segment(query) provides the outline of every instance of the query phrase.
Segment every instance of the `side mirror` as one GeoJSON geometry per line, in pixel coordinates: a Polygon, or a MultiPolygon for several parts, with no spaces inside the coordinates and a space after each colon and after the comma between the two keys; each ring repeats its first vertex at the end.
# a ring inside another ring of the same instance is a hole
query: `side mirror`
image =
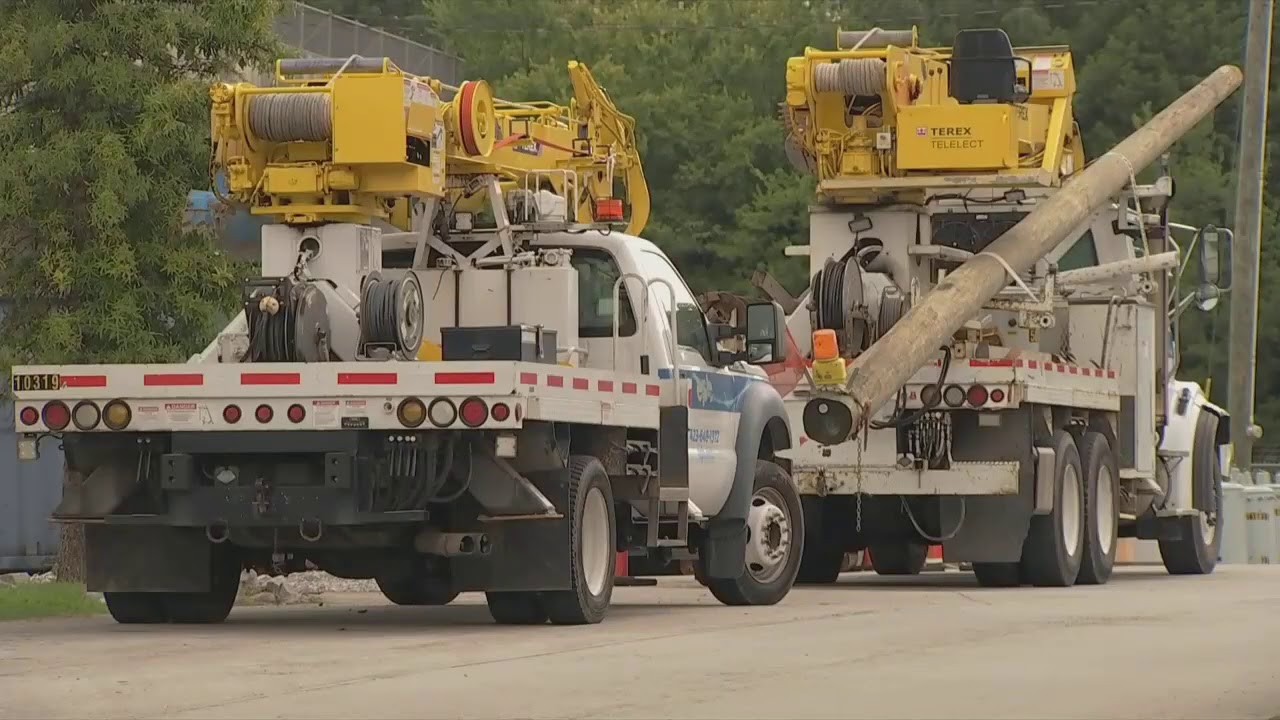
{"type": "Polygon", "coordinates": [[[746,362],[755,365],[768,364],[786,361],[787,347],[786,316],[781,306],[775,302],[748,303],[746,310],[746,362]]]}
{"type": "Polygon", "coordinates": [[[1200,284],[1212,284],[1222,290],[1229,290],[1231,282],[1231,247],[1234,235],[1228,229],[1207,225],[1198,231],[1197,246],[1200,284]]]}

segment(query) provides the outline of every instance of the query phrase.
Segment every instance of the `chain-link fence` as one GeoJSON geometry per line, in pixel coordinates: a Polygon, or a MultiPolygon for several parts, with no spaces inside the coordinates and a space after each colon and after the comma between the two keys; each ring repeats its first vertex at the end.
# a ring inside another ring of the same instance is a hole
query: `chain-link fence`
{"type": "Polygon", "coordinates": [[[429,46],[299,2],[288,2],[275,23],[275,29],[285,43],[307,55],[344,58],[354,55],[373,57],[388,57],[401,69],[408,73],[436,78],[446,83],[455,85],[461,81],[462,61],[458,56],[429,46]]]}

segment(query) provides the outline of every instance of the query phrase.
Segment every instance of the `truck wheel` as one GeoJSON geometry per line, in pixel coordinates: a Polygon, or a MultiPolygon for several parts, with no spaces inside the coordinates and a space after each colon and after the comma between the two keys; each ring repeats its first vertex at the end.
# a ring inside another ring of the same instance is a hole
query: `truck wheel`
{"type": "Polygon", "coordinates": [[[873,568],[878,575],[890,576],[917,575],[922,571],[927,561],[928,545],[916,542],[879,544],[870,546],[871,560],[873,568]]]}
{"type": "Polygon", "coordinates": [[[1022,560],[1027,579],[1032,584],[1038,586],[1067,587],[1075,583],[1080,569],[1084,546],[1084,480],[1078,448],[1071,434],[1065,431],[1057,431],[1054,442],[1056,455],[1054,505],[1051,514],[1032,516],[1023,549],[1022,560]]]}
{"type": "Polygon", "coordinates": [[[614,584],[616,553],[613,498],[608,474],[598,459],[587,456],[570,457],[568,507],[564,511],[569,517],[572,571],[572,587],[568,590],[546,592],[542,594],[542,605],[552,623],[563,625],[600,623],[610,604],[614,584]]]}
{"type": "Polygon", "coordinates": [[[802,496],[801,501],[805,532],[804,544],[796,584],[828,584],[836,582],[843,568],[845,559],[844,547],[838,535],[827,498],[819,496],[802,496]]]}
{"type": "Polygon", "coordinates": [[[1085,499],[1085,526],[1084,549],[1077,584],[1105,584],[1112,574],[1116,557],[1119,521],[1117,504],[1119,475],[1115,457],[1105,436],[1096,432],[1086,432],[1081,436],[1079,447],[1084,473],[1085,499]]]}
{"type": "Polygon", "coordinates": [[[163,593],[133,592],[104,592],[103,597],[109,613],[116,622],[122,624],[153,624],[167,622],[168,618],[163,600],[163,593]]]}
{"type": "Polygon", "coordinates": [[[235,603],[239,587],[241,562],[234,550],[220,545],[212,547],[211,576],[211,586],[209,591],[193,593],[163,593],[162,600],[169,621],[181,624],[214,624],[223,622],[228,616],[235,603]]]}
{"type": "Polygon", "coordinates": [[[1222,535],[1221,530],[1222,476],[1217,454],[1216,441],[1219,419],[1216,415],[1202,409],[1197,421],[1192,452],[1192,504],[1198,515],[1175,518],[1180,525],[1176,540],[1159,540],[1159,547],[1163,563],[1170,574],[1179,575],[1212,573],[1219,557],[1222,535]]]}
{"type": "Polygon", "coordinates": [[[486,592],[486,600],[489,612],[496,623],[511,625],[530,625],[543,624],[549,619],[537,592],[486,592]]]}
{"type": "Polygon", "coordinates": [[[983,587],[997,588],[1019,587],[1023,582],[1022,574],[1018,563],[1000,562],[973,562],[972,568],[979,585],[983,587]]]}
{"type": "Polygon", "coordinates": [[[747,520],[748,530],[745,572],[736,579],[706,578],[705,583],[715,598],[724,604],[734,606],[776,604],[788,594],[798,574],[804,543],[804,522],[800,496],[789,476],[778,464],[757,459],[753,495],[747,520]]]}

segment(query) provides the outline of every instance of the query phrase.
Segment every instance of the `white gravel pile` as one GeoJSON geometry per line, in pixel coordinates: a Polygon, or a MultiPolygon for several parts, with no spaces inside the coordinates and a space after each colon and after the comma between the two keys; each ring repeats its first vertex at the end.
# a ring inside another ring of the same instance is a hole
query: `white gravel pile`
{"type": "Polygon", "coordinates": [[[283,605],[320,603],[322,594],[345,592],[379,592],[373,580],[350,580],[339,578],[320,571],[310,571],[275,577],[260,575],[251,570],[242,573],[237,603],[252,605],[283,605]]]}

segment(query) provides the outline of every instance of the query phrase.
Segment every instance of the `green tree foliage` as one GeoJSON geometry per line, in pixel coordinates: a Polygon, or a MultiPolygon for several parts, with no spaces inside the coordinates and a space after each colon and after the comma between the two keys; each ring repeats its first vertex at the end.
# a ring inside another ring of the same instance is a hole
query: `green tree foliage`
{"type": "Polygon", "coordinates": [[[65,0],[12,0],[0,4],[0,237],[0,296],[14,303],[0,328],[0,351],[7,362],[121,362],[178,361],[207,342],[230,306],[237,278],[229,261],[216,250],[209,236],[182,227],[188,190],[209,187],[209,82],[214,77],[269,58],[276,51],[271,26],[277,6],[268,0],[119,0],[88,3],[65,0]]]}

